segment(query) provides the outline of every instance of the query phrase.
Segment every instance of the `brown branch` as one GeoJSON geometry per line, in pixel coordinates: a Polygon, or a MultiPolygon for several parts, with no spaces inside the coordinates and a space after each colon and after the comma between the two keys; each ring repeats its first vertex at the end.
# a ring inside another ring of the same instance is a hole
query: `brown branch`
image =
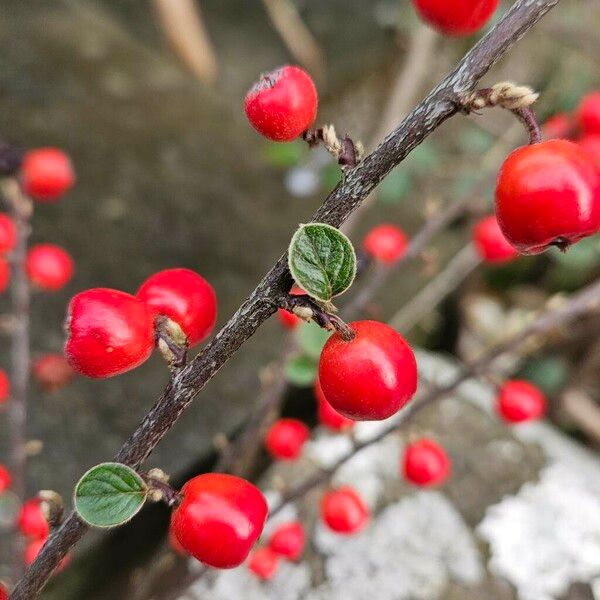
{"type": "MultiPolygon", "coordinates": [[[[330,194],[311,220],[339,227],[391,170],[396,166],[434,130],[452,116],[460,112],[463,100],[473,92],[478,82],[499,59],[536,23],[560,0],[518,0],[499,23],[471,49],[458,65],[373,152],[355,168],[347,172],[345,178],[330,194]]],[[[287,259],[284,254],[224,327],[200,355],[184,368],[173,376],[163,393],[132,436],[126,441],[116,456],[116,460],[135,468],[140,466],[206,384],[263,322],[274,313],[275,307],[283,301],[292,283],[287,266],[287,259]]],[[[61,528],[53,534],[11,594],[11,600],[31,600],[37,596],[66,553],[86,532],[87,528],[72,512],[61,528]]]]}

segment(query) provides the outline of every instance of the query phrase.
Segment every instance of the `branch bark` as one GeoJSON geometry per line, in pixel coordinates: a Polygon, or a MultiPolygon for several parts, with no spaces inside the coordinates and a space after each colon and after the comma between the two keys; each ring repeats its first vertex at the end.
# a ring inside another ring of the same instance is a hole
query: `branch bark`
{"type": "MultiPolygon", "coordinates": [[[[355,168],[347,172],[345,178],[329,195],[311,220],[339,227],[391,170],[396,166],[433,131],[449,118],[461,111],[463,99],[471,94],[480,80],[499,59],[560,0],[518,0],[499,23],[471,49],[458,65],[404,120],[382,143],[355,168]]],[[[171,379],[163,393],[140,425],[116,455],[115,460],[137,469],[175,423],[181,414],[215,374],[283,301],[292,284],[285,255],[283,255],[203,352],[171,379]]],[[[87,528],[72,512],[62,526],[53,534],[11,594],[11,600],[31,600],[36,598],[67,551],[86,533],[87,528]]]]}

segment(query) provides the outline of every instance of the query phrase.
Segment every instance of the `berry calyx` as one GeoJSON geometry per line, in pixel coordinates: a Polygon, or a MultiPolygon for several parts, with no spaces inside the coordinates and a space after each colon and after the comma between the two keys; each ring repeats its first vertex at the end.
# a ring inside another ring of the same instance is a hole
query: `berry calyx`
{"type": "Polygon", "coordinates": [[[42,356],[33,362],[32,369],[32,374],[38,385],[45,391],[52,392],[62,388],[73,380],[76,374],[67,360],[62,354],[52,353],[42,356]]]}
{"type": "Polygon", "coordinates": [[[33,498],[23,503],[19,513],[17,522],[20,532],[26,537],[45,540],[49,534],[49,525],[44,513],[41,500],[37,498],[33,498]]]}
{"type": "Polygon", "coordinates": [[[105,288],[94,288],[75,295],[69,303],[66,325],[68,336],[65,348],[66,357],[75,371],[94,378],[103,378],[115,376],[135,368],[144,362],[150,355],[154,346],[153,319],[145,304],[132,295],[116,290],[105,288]]]}
{"type": "Polygon", "coordinates": [[[559,113],[547,119],[543,125],[543,134],[545,139],[568,139],[571,135],[573,128],[570,115],[566,113],[559,113]]]}
{"type": "Polygon", "coordinates": [[[0,254],[4,254],[13,250],[17,242],[17,232],[13,221],[6,213],[0,213],[0,254]]]}
{"type": "Polygon", "coordinates": [[[496,406],[497,411],[502,418],[511,423],[518,423],[541,418],[546,413],[546,398],[539,388],[527,381],[521,380],[512,380],[506,382],[500,389],[497,397],[496,406]]]}
{"type": "Polygon", "coordinates": [[[187,552],[203,563],[216,568],[232,568],[241,564],[247,557],[252,547],[262,532],[268,511],[267,503],[260,490],[246,480],[231,475],[215,473],[208,473],[189,480],[181,490],[182,502],[174,511],[171,526],[177,540],[187,552]]]}
{"type": "Polygon", "coordinates": [[[268,547],[261,547],[254,551],[250,557],[248,565],[249,570],[261,580],[266,581],[272,579],[277,570],[279,562],[279,558],[277,554],[268,547]]]}
{"type": "Polygon", "coordinates": [[[318,101],[316,88],[313,81],[306,71],[299,67],[287,65],[261,76],[260,80],[249,90],[245,98],[245,111],[250,124],[261,134],[271,140],[282,142],[296,139],[313,124],[316,116],[318,101]]]}
{"type": "Polygon", "coordinates": [[[302,525],[298,520],[293,522],[285,523],[276,528],[271,537],[269,542],[269,546],[272,551],[290,561],[295,561],[299,559],[303,552],[305,544],[305,533],[302,525]]]}
{"type": "Polygon", "coordinates": [[[10,268],[8,262],[4,258],[0,256],[0,294],[6,291],[7,288],[10,281],[10,274],[11,276],[10,268]]]}
{"type": "Polygon", "coordinates": [[[275,459],[282,460],[295,460],[300,456],[302,449],[310,434],[308,427],[302,422],[296,419],[283,418],[276,421],[269,429],[265,438],[265,445],[267,450],[275,459]]]}
{"type": "Polygon", "coordinates": [[[189,346],[193,346],[204,340],[211,332],[215,324],[217,316],[217,300],[213,287],[199,274],[189,269],[181,268],[174,268],[161,271],[149,277],[141,286],[135,296],[144,302],[154,317],[165,316],[173,320],[181,327],[187,338],[189,346]]]}
{"type": "Polygon", "coordinates": [[[61,150],[57,148],[40,148],[26,152],[21,167],[21,182],[25,193],[39,201],[50,202],[57,199],[71,188],[75,182],[75,173],[69,157],[61,150]]]}
{"type": "Polygon", "coordinates": [[[578,139],[578,144],[588,152],[596,162],[596,164],[600,166],[600,134],[587,134],[578,139]]]}
{"type": "Polygon", "coordinates": [[[441,446],[431,439],[424,438],[407,446],[404,455],[402,468],[404,476],[408,481],[418,486],[429,487],[441,485],[446,481],[450,474],[451,468],[451,462],[445,450],[441,446]]]}
{"type": "Polygon", "coordinates": [[[499,0],[454,0],[450,3],[446,0],[413,0],[416,9],[423,20],[442,33],[447,35],[456,36],[470,35],[480,29],[489,21],[499,4],[499,0]]]}
{"type": "Polygon", "coordinates": [[[31,283],[38,288],[45,291],[55,291],[59,290],[69,282],[73,273],[73,261],[70,255],[62,248],[56,245],[50,244],[39,244],[34,246],[28,251],[26,259],[26,270],[31,283]]]}
{"type": "Polygon", "coordinates": [[[356,533],[363,529],[369,520],[369,509],[358,493],[352,488],[348,486],[344,486],[332,491],[326,493],[323,498],[321,504],[321,516],[325,524],[332,530],[337,533],[347,535],[356,533]]]}
{"type": "Polygon", "coordinates": [[[382,224],[370,230],[365,237],[363,243],[364,250],[375,259],[381,263],[389,265],[393,264],[403,257],[406,251],[408,244],[408,240],[402,229],[392,224],[382,224]]]}
{"type": "Polygon", "coordinates": [[[326,399],[318,380],[315,383],[314,393],[317,401],[317,415],[319,423],[325,427],[333,431],[341,431],[350,429],[355,426],[355,421],[346,417],[335,410],[326,399]]]}
{"type": "Polygon", "coordinates": [[[589,134],[600,134],[600,91],[595,91],[589,93],[583,97],[576,112],[576,117],[578,124],[584,133],[589,134]]]}
{"type": "Polygon", "coordinates": [[[12,477],[9,471],[4,465],[0,464],[0,495],[11,486],[12,477]]]}
{"type": "Polygon", "coordinates": [[[9,396],[10,392],[10,382],[6,373],[3,369],[0,369],[0,405],[6,401],[9,396]]]}
{"type": "Polygon", "coordinates": [[[326,343],[322,351],[319,363],[319,381],[325,397],[336,411],[353,420],[383,420],[393,415],[413,397],[417,387],[417,367],[414,353],[402,336],[388,325],[375,321],[358,321],[349,324],[356,334],[352,341],[345,341],[339,333],[333,334],[326,343]]]}
{"type": "Polygon", "coordinates": [[[546,142],[525,146],[513,151],[505,161],[500,171],[496,189],[496,215],[502,231],[509,242],[523,254],[534,254],[542,252],[553,245],[563,249],[583,238],[597,233],[600,228],[600,171],[591,156],[576,143],[565,140],[551,140],[546,142]]]}
{"type": "Polygon", "coordinates": [[[477,252],[481,259],[490,264],[498,264],[508,262],[518,256],[518,252],[507,240],[502,232],[495,215],[491,215],[481,219],[475,226],[473,230],[473,239],[477,252]]]}

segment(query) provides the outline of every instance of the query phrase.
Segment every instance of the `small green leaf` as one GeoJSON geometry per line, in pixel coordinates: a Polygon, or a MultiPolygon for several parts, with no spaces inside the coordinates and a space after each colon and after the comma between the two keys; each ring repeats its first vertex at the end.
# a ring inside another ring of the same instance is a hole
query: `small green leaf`
{"type": "Polygon", "coordinates": [[[298,387],[309,387],[313,384],[317,377],[318,369],[318,364],[316,360],[306,355],[297,355],[289,360],[285,367],[285,372],[286,378],[289,383],[298,387]]]}
{"type": "Polygon", "coordinates": [[[307,323],[303,323],[296,329],[297,340],[300,347],[303,352],[310,357],[318,361],[323,347],[332,333],[318,326],[314,321],[307,323]]]}
{"type": "Polygon", "coordinates": [[[309,223],[300,227],[293,236],[288,253],[288,263],[290,271],[296,283],[312,297],[323,302],[328,302],[334,297],[346,291],[352,283],[356,274],[356,257],[354,249],[349,239],[337,229],[328,225],[320,223],[309,223]]]}
{"type": "Polygon", "coordinates": [[[75,487],[74,499],[75,509],[81,519],[91,526],[102,528],[109,528],[118,526],[127,522],[141,509],[145,502],[148,489],[142,478],[131,468],[119,463],[102,463],[94,467],[84,474],[75,487]]]}

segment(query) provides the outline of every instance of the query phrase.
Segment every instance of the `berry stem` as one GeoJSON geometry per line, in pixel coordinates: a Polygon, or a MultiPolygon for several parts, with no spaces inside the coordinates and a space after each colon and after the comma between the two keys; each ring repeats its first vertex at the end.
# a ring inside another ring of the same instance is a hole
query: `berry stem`
{"type": "Polygon", "coordinates": [[[166,317],[158,317],[156,320],[156,344],[172,370],[176,370],[185,366],[187,362],[187,352],[188,348],[185,340],[185,336],[179,327],[173,321],[166,317]]]}
{"type": "Polygon", "coordinates": [[[540,127],[534,112],[530,107],[524,107],[511,110],[519,120],[523,124],[527,131],[529,136],[529,144],[532,145],[542,142],[542,136],[540,127]]]}
{"type": "Polygon", "coordinates": [[[141,476],[150,489],[149,498],[152,501],[163,501],[167,506],[172,507],[177,506],[181,503],[182,499],[181,495],[165,481],[152,476],[151,473],[142,473],[141,476]]]}

